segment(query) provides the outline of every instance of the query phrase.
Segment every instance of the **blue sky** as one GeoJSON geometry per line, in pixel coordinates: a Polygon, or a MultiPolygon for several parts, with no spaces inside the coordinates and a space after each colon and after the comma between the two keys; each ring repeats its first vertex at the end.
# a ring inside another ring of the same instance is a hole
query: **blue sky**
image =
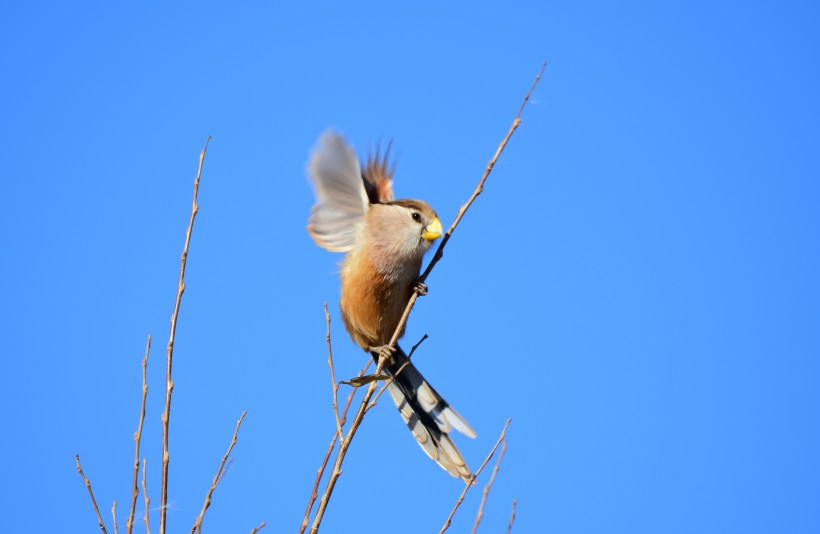
{"type": "MultiPolygon", "coordinates": [[[[72,458],[79,453],[112,533],[109,508],[116,498],[123,530],[140,397],[140,366],[147,334],[155,339],[149,363],[149,400],[143,440],[152,505],[158,504],[165,349],[198,154],[208,135],[213,136],[205,164],[176,341],[168,522],[174,532],[190,530],[241,412],[248,410],[229,470],[203,523],[212,532],[245,532],[267,520],[266,533],[297,530],[315,475],[334,428],[326,356],[323,302],[330,302],[337,377],[352,377],[367,358],[349,340],[338,317],[337,256],[315,247],[304,229],[313,197],[304,172],[309,151],[326,127],[336,126],[363,154],[380,140],[394,139],[397,195],[431,202],[447,226],[472,191],[544,59],[550,63],[514,137],[429,280],[430,294],[416,305],[403,345],[430,335],[413,360],[476,430],[478,439],[455,438],[472,467],[480,464],[509,416],[508,450],[485,510],[482,532],[505,531],[513,498],[519,501],[514,532],[817,532],[820,528],[820,392],[820,285],[818,8],[811,2],[474,3],[243,5],[200,3],[117,5],[102,3],[7,5],[0,23],[0,170],[0,225],[4,242],[1,285],[6,420],[2,442],[4,502],[0,531],[92,532],[97,524],[72,458]]],[[[386,398],[367,417],[349,453],[322,532],[431,532],[440,528],[463,486],[424,456],[386,398]]],[[[450,531],[469,532],[488,471],[465,502],[450,531]]]]}

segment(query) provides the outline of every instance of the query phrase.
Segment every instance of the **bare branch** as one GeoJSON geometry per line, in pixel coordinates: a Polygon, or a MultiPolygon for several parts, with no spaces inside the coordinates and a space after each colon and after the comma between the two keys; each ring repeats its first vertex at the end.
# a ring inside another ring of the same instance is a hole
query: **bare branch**
{"type": "Polygon", "coordinates": [[[479,524],[483,516],[483,511],[490,489],[493,484],[506,450],[507,442],[505,438],[502,445],[502,448],[490,479],[483,492],[482,498],[471,533],[475,534],[479,524]]]}
{"type": "Polygon", "coordinates": [[[174,385],[172,378],[173,351],[177,320],[185,287],[184,278],[189,246],[191,238],[194,221],[198,211],[197,196],[206,151],[211,137],[209,136],[200,154],[197,174],[195,178],[191,213],[182,254],[176,301],[171,321],[169,341],[167,347],[166,376],[166,391],[165,408],[162,416],[163,436],[163,445],[160,514],[160,534],[165,534],[166,526],[168,491],[169,441],[169,427],[172,393],[174,385]]]}
{"type": "Polygon", "coordinates": [[[142,484],[145,506],[144,521],[146,529],[146,534],[150,534],[149,518],[149,514],[150,498],[148,494],[146,481],[147,475],[147,459],[143,457],[143,473],[142,484]]]}
{"type": "MultiPolygon", "coordinates": [[[[330,456],[339,436],[338,429],[332,439],[329,445],[325,456],[321,465],[317,471],[317,474],[307,508],[300,527],[299,534],[303,534],[308,524],[311,510],[315,501],[318,496],[318,489],[320,482],[329,460],[330,456]]],[[[351,393],[352,396],[355,392],[355,388],[351,393]]]]}
{"type": "MultiPolygon", "coordinates": [[[[308,524],[313,505],[318,495],[318,488],[325,470],[331,454],[337,440],[337,437],[341,435],[337,428],[331,440],[326,454],[320,467],[317,471],[317,475],[314,484],[307,508],[300,527],[299,534],[303,534],[308,524]]],[[[341,416],[341,426],[345,423],[348,410],[351,404],[357,388],[352,388],[341,416]]],[[[368,361],[364,368],[360,370],[358,377],[364,376],[373,361],[368,361]]]]}
{"type": "Polygon", "coordinates": [[[511,514],[508,525],[507,534],[510,534],[515,519],[515,515],[517,500],[513,500],[511,514]]]}
{"type": "Polygon", "coordinates": [[[147,379],[147,364],[151,341],[150,334],[147,339],[145,354],[142,363],[142,398],[140,416],[137,430],[134,435],[135,447],[132,500],[130,510],[126,524],[126,528],[127,534],[131,534],[132,530],[134,517],[139,491],[138,485],[139,461],[141,437],[146,410],[146,403],[148,390],[147,379]]]}
{"type": "Polygon", "coordinates": [[[264,528],[266,524],[267,523],[263,521],[260,525],[252,529],[251,533],[249,534],[255,534],[263,528],[264,528]]]}
{"type": "MultiPolygon", "coordinates": [[[[311,534],[317,533],[329,500],[336,483],[342,472],[341,467],[349,447],[356,432],[362,421],[368,404],[375,391],[377,384],[376,380],[370,384],[347,434],[343,441],[340,440],[340,446],[333,469],[330,476],[324,493],[320,501],[314,521],[311,527],[311,534]]],[[[379,375],[385,363],[385,357],[380,357],[374,374],[379,375]]]]}
{"type": "Polygon", "coordinates": [[[229,458],[227,462],[227,466],[223,469],[218,481],[217,484],[221,483],[222,481],[227,475],[231,468],[233,462],[233,458],[229,458]]]}
{"type": "Polygon", "coordinates": [[[98,522],[102,532],[105,534],[108,534],[106,529],[98,507],[92,490],[90,481],[84,474],[81,466],[80,459],[79,455],[75,455],[76,464],[76,468],[85,483],[91,499],[94,510],[97,516],[98,522]]]}
{"type": "Polygon", "coordinates": [[[335,379],[333,360],[333,356],[331,340],[331,318],[328,310],[327,301],[324,304],[324,310],[326,318],[327,330],[326,338],[328,349],[328,364],[330,369],[332,393],[333,393],[333,409],[335,416],[337,428],[337,434],[340,440],[343,438],[343,434],[341,421],[338,408],[338,392],[339,386],[335,379]]]}
{"type": "Polygon", "coordinates": [[[492,457],[499,445],[504,439],[507,428],[511,421],[510,417],[506,422],[500,436],[492,449],[484,461],[475,473],[473,474],[471,483],[467,484],[462,492],[439,534],[445,532],[451,524],[452,518],[463,501],[468,490],[472,487],[474,482],[492,457]]]}
{"type": "Polygon", "coordinates": [[[211,503],[212,495],[222,477],[225,464],[231,452],[237,441],[239,428],[247,412],[244,410],[237,422],[235,431],[231,442],[227,451],[223,457],[218,470],[214,478],[211,486],[207,494],[201,511],[190,533],[193,534],[197,531],[201,533],[201,524],[205,514],[211,503]]]}
{"type": "Polygon", "coordinates": [[[118,534],[118,525],[116,517],[116,500],[114,500],[113,503],[111,511],[112,515],[114,531],[115,534],[118,534]]]}
{"type": "MultiPolygon", "coordinates": [[[[497,149],[496,153],[489,162],[474,192],[465,204],[461,206],[456,218],[442,239],[433,257],[424,272],[419,278],[419,282],[424,283],[434,267],[443,257],[443,251],[457,226],[468,209],[483,190],[484,184],[511,137],[521,122],[521,115],[525,106],[538,83],[547,65],[545,60],[528,93],[525,96],[521,106],[518,111],[509,130],[497,149]]],[[[407,321],[410,313],[419,295],[414,292],[410,298],[389,345],[394,346],[407,321]]]]}

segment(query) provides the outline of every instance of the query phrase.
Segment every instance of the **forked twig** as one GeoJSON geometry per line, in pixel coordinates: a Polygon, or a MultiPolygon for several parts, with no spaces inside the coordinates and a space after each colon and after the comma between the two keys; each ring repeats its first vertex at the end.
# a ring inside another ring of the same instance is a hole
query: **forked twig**
{"type": "Polygon", "coordinates": [[[439,534],[445,532],[451,524],[452,518],[463,501],[466,494],[477,478],[494,454],[499,445],[504,439],[507,428],[511,421],[510,417],[506,422],[500,436],[492,449],[484,461],[475,473],[473,474],[471,483],[468,483],[465,487],[456,503],[446,521],[439,534]]]}
{"type": "Polygon", "coordinates": [[[126,526],[127,534],[131,534],[139,491],[138,483],[140,446],[142,430],[146,411],[146,403],[148,390],[147,379],[147,364],[151,342],[150,334],[147,339],[145,354],[142,363],[142,398],[140,416],[137,430],[134,435],[135,447],[132,500],[129,515],[127,519],[126,526]]]}
{"type": "Polygon", "coordinates": [[[224,474],[223,470],[233,448],[237,442],[239,429],[244,418],[247,412],[244,410],[237,422],[234,434],[231,442],[227,451],[223,457],[218,470],[214,477],[210,488],[206,495],[205,501],[202,509],[196,520],[195,524],[191,530],[191,534],[197,532],[201,532],[201,526],[206,510],[210,507],[212,495],[221,479],[224,474]]]}
{"type": "Polygon", "coordinates": [[[502,444],[502,448],[488,484],[485,486],[480,505],[478,509],[476,517],[471,534],[475,534],[479,524],[483,517],[483,512],[490,489],[493,484],[506,450],[507,441],[505,439],[502,444]]]}
{"type": "MultiPolygon", "coordinates": [[[[303,534],[309,522],[310,513],[315,502],[318,496],[318,488],[329,460],[331,454],[337,440],[337,437],[341,435],[337,428],[329,444],[328,449],[321,465],[317,472],[316,478],[314,484],[307,508],[300,527],[299,534],[303,534]]],[[[345,407],[341,416],[341,424],[345,425],[347,413],[357,389],[353,388],[348,396],[345,407]]],[[[360,370],[358,376],[362,378],[373,361],[368,361],[364,368],[360,370]]]]}
{"type": "Polygon", "coordinates": [[[170,457],[169,452],[169,428],[171,401],[174,384],[172,376],[173,351],[177,320],[180,308],[182,296],[186,287],[184,280],[185,270],[194,221],[198,211],[197,196],[206,151],[211,137],[209,136],[200,154],[198,170],[195,178],[191,213],[182,254],[177,295],[171,321],[169,341],[167,347],[166,376],[166,389],[165,408],[162,416],[163,436],[160,514],[160,534],[165,534],[166,526],[168,491],[168,469],[170,457]]]}
{"type": "MultiPolygon", "coordinates": [[[[367,406],[375,391],[378,382],[372,381],[369,385],[358,411],[352,423],[344,440],[340,440],[340,444],[333,470],[330,475],[325,491],[320,501],[314,521],[311,527],[311,534],[316,534],[319,528],[330,497],[337,481],[342,472],[341,467],[353,437],[360,425],[366,411],[367,406]]],[[[379,376],[385,363],[385,356],[380,357],[374,374],[379,376]]]]}
{"type": "Polygon", "coordinates": [[[85,475],[82,469],[79,455],[75,455],[76,464],[76,468],[78,472],[82,478],[86,486],[90,496],[94,510],[97,516],[98,522],[102,532],[105,534],[108,534],[94,496],[89,479],[85,475]]]}
{"type": "Polygon", "coordinates": [[[410,360],[418,347],[429,337],[425,333],[422,338],[412,347],[408,355],[408,361],[402,364],[396,372],[390,376],[390,377],[385,383],[367,408],[368,411],[374,407],[375,407],[379,399],[386,390],[404,370],[411,363],[410,360]]]}

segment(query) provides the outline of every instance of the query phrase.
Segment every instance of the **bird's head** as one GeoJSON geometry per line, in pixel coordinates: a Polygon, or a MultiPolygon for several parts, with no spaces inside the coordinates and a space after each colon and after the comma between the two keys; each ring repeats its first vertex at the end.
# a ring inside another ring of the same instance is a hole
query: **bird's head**
{"type": "Polygon", "coordinates": [[[372,239],[372,244],[385,251],[398,260],[420,259],[423,255],[442,234],[443,230],[441,223],[436,213],[430,205],[425,202],[417,200],[397,200],[384,204],[375,204],[371,206],[371,211],[365,226],[365,233],[368,239],[372,239]]]}

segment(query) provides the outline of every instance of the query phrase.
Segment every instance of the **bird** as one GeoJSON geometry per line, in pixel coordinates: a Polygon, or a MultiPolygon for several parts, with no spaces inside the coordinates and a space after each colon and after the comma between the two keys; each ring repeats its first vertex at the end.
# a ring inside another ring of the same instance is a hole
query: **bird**
{"type": "Polygon", "coordinates": [[[352,340],[371,355],[377,363],[382,355],[386,356],[383,372],[393,378],[387,388],[404,421],[425,453],[453,476],[471,484],[473,477],[465,460],[449,435],[454,429],[471,438],[477,437],[475,431],[425,379],[398,344],[391,350],[389,344],[412,293],[426,294],[428,288],[418,281],[423,255],[442,234],[442,225],[434,209],[423,200],[395,199],[392,185],[395,166],[389,159],[390,146],[381,157],[378,150],[360,165],[355,151],[342,134],[330,128],[321,135],[309,158],[307,169],[316,197],[308,222],[308,232],[317,245],[329,251],[347,253],[340,267],[341,286],[340,299],[341,318],[352,340]]]}

